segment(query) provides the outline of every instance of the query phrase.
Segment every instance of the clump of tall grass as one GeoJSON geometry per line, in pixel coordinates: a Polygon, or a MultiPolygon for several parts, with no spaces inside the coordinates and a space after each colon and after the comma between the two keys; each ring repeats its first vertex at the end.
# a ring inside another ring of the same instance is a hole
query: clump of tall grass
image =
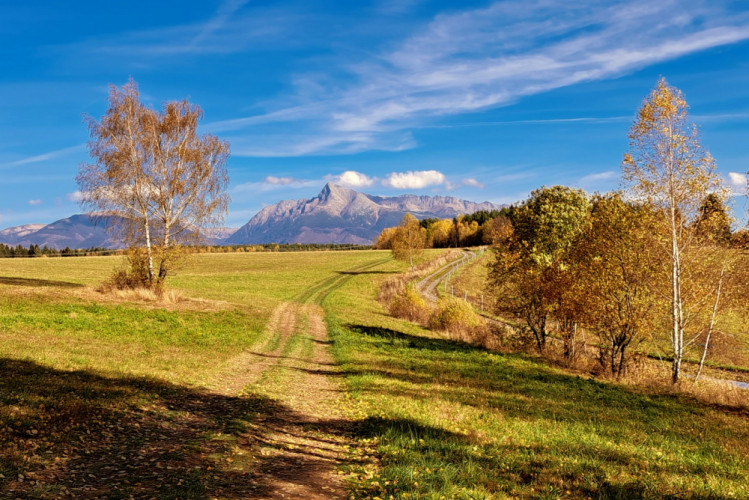
{"type": "Polygon", "coordinates": [[[122,268],[115,270],[109,278],[96,288],[97,292],[109,295],[124,301],[149,302],[157,302],[169,304],[175,304],[185,300],[181,293],[173,290],[167,290],[162,283],[151,284],[149,280],[148,262],[144,253],[138,249],[128,251],[127,258],[127,265],[122,268]]]}
{"type": "Polygon", "coordinates": [[[115,297],[124,301],[147,302],[156,302],[166,304],[176,304],[187,300],[180,291],[172,290],[166,290],[162,288],[156,290],[145,288],[133,288],[135,289],[112,290],[109,293],[115,297]]]}
{"type": "Polygon", "coordinates": [[[132,290],[130,291],[154,289],[150,284],[148,262],[147,257],[141,249],[136,248],[127,250],[127,264],[121,268],[114,271],[112,275],[97,288],[98,292],[105,293],[132,290]]]}

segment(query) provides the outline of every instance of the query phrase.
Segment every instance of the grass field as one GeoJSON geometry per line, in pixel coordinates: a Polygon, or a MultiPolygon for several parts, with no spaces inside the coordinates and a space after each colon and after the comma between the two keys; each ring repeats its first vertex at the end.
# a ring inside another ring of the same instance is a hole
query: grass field
{"type": "Polygon", "coordinates": [[[365,423],[362,434],[365,444],[375,443],[382,466],[360,491],[386,498],[390,495],[406,498],[572,497],[638,498],[667,496],[711,498],[749,497],[746,480],[749,451],[749,421],[746,414],[712,408],[682,397],[666,395],[584,378],[545,365],[526,355],[496,354],[436,337],[412,324],[383,316],[379,306],[353,307],[369,285],[363,282],[349,282],[328,304],[336,354],[348,376],[350,387],[365,423]]]}
{"type": "Polygon", "coordinates": [[[116,258],[0,260],[0,497],[56,498],[61,497],[250,498],[286,492],[292,497],[327,498],[349,493],[357,497],[403,498],[608,497],[749,498],[745,476],[749,468],[749,416],[739,411],[709,406],[683,397],[579,377],[525,355],[492,353],[441,338],[418,326],[388,316],[376,300],[378,281],[406,269],[382,251],[196,255],[170,283],[179,297],[168,304],[98,294],[93,289],[121,262],[116,258]]]}

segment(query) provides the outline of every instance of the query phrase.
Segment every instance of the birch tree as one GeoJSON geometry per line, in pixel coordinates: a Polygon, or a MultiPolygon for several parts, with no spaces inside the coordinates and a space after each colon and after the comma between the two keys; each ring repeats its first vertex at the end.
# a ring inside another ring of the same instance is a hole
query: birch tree
{"type": "Polygon", "coordinates": [[[684,352],[685,307],[683,289],[685,272],[689,274],[688,263],[683,260],[693,242],[693,223],[697,218],[699,205],[710,192],[722,192],[713,157],[701,146],[697,129],[689,120],[687,104],[681,92],[661,78],[643,103],[629,132],[629,150],[625,155],[622,163],[623,179],[633,197],[650,203],[660,211],[668,229],[665,237],[670,265],[670,340],[673,356],[671,377],[674,384],[679,380],[684,352]]]}
{"type": "Polygon", "coordinates": [[[401,224],[397,227],[390,241],[391,249],[394,259],[408,261],[412,272],[415,270],[414,259],[423,252],[426,245],[426,229],[421,226],[418,219],[410,214],[406,214],[402,220],[401,224]]]}
{"type": "Polygon", "coordinates": [[[146,260],[144,282],[149,287],[160,286],[166,278],[181,244],[199,241],[202,228],[221,223],[227,210],[229,198],[226,192],[228,176],[225,164],[229,154],[229,144],[211,135],[199,135],[196,130],[203,113],[199,107],[186,101],[164,103],[161,111],[150,109],[140,102],[137,84],[131,80],[121,88],[110,87],[109,107],[100,121],[87,117],[91,140],[88,145],[92,162],[81,165],[77,179],[82,196],[81,206],[95,211],[109,222],[109,228],[128,247],[144,248],[146,260]]]}

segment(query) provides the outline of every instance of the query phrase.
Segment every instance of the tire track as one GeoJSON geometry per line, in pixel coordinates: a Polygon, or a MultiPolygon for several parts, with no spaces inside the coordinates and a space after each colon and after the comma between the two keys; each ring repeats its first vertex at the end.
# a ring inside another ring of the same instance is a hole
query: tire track
{"type": "Polygon", "coordinates": [[[355,276],[390,261],[386,258],[351,268],[311,285],[292,299],[277,306],[272,313],[266,328],[267,338],[260,348],[244,352],[233,358],[218,381],[219,391],[227,395],[238,395],[244,392],[260,393],[277,401],[282,409],[270,416],[258,419],[256,431],[246,437],[259,445],[260,458],[256,477],[260,491],[268,492],[255,498],[279,498],[320,499],[345,498],[346,489],[341,476],[336,473],[336,467],[350,460],[349,447],[355,444],[348,438],[352,423],[346,417],[341,396],[345,390],[340,379],[342,374],[329,351],[330,342],[321,305],[331,294],[355,276]]]}

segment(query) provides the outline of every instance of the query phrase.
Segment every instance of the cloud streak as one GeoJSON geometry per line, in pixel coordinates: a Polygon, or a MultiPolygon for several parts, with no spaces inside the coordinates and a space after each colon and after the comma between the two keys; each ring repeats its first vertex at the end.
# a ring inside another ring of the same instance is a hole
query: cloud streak
{"type": "MultiPolygon", "coordinates": [[[[339,69],[347,73],[349,85],[336,89],[337,99],[330,99],[332,85],[340,86],[340,81],[332,82],[328,76],[317,78],[311,75],[298,79],[307,83],[296,95],[286,96],[295,106],[278,108],[263,114],[218,123],[222,129],[243,130],[249,139],[262,137],[261,124],[290,122],[314,132],[311,138],[293,147],[270,148],[282,155],[347,154],[376,149],[399,150],[414,147],[416,142],[397,140],[406,131],[428,125],[437,117],[449,116],[508,105],[524,97],[580,83],[616,77],[658,63],[696,52],[749,39],[749,15],[724,12],[723,3],[691,0],[638,1],[606,4],[593,0],[563,3],[537,0],[497,2],[485,8],[437,16],[407,38],[370,58],[338,61],[339,69]],[[308,88],[319,88],[319,94],[310,95],[308,88]]],[[[260,151],[244,148],[239,155],[270,156],[272,150],[260,151]]],[[[575,118],[561,121],[591,121],[597,118],[575,118]]]]}
{"type": "Polygon", "coordinates": [[[85,147],[85,144],[81,144],[74,146],[60,149],[14,161],[6,164],[4,167],[11,167],[44,162],[60,158],[75,152],[83,151],[85,147]]]}

